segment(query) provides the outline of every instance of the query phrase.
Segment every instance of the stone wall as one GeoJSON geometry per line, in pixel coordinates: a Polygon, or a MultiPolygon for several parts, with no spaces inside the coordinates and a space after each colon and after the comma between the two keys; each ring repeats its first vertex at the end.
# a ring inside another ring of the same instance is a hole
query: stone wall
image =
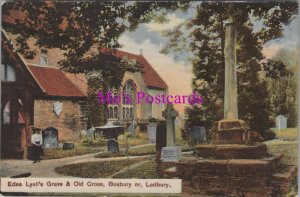
{"type": "MultiPolygon", "coordinates": [[[[151,107],[151,109],[147,109],[147,117],[150,117],[161,120],[165,120],[164,119],[162,116],[162,112],[165,108],[165,103],[161,101],[161,102],[157,104],[158,103],[153,102],[152,105],[148,104],[145,105],[151,107]]],[[[166,95],[166,90],[159,89],[153,88],[147,88],[147,93],[154,97],[158,95],[162,95],[162,94],[166,95]]]]}
{"type": "Polygon", "coordinates": [[[48,127],[53,127],[58,129],[58,138],[59,142],[64,141],[79,141],[79,135],[81,130],[87,130],[87,119],[84,112],[84,103],[86,102],[80,101],[75,101],[64,99],[55,99],[51,100],[50,99],[46,100],[34,100],[34,126],[44,129],[48,127]],[[58,118],[53,110],[53,104],[58,101],[62,103],[62,110],[58,118]]]}

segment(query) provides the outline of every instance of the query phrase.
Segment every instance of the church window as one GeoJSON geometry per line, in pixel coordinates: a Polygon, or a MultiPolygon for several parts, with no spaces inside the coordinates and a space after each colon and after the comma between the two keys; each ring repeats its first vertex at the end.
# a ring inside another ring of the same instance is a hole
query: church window
{"type": "Polygon", "coordinates": [[[123,96],[122,100],[123,106],[122,111],[123,109],[123,120],[133,120],[135,117],[135,103],[136,97],[135,99],[136,91],[136,87],[135,83],[131,80],[128,80],[125,84],[123,88],[123,96]],[[128,99],[129,98],[131,99],[128,99]]]}
{"type": "Polygon", "coordinates": [[[109,115],[108,113],[108,119],[118,119],[119,117],[118,113],[119,107],[118,102],[114,102],[115,98],[119,97],[118,96],[118,92],[116,88],[115,87],[108,89],[108,92],[111,92],[110,99],[110,103],[108,103],[109,113],[108,111],[109,115]]]}

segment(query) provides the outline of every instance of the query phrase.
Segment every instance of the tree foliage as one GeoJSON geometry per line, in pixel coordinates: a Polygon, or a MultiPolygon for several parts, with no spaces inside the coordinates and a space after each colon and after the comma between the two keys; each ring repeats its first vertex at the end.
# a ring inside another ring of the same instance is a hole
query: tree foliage
{"type": "Polygon", "coordinates": [[[298,106],[297,99],[297,79],[296,72],[298,70],[293,68],[297,68],[298,62],[292,62],[296,59],[287,54],[282,57],[281,54],[286,53],[281,50],[270,60],[264,63],[266,74],[267,87],[269,92],[268,102],[270,103],[271,107],[272,116],[275,117],[281,114],[287,117],[287,121],[288,127],[297,127],[297,104],[298,106]],[[291,58],[288,61],[289,56],[291,58]]]}
{"type": "MultiPolygon", "coordinates": [[[[261,62],[264,58],[262,54],[262,46],[267,42],[278,37],[282,36],[283,25],[289,24],[298,10],[297,2],[269,2],[267,3],[233,3],[234,7],[237,12],[236,18],[237,62],[238,92],[238,107],[239,118],[244,120],[249,124],[251,129],[262,132],[273,126],[274,121],[271,115],[270,103],[267,98],[269,94],[267,90],[267,82],[260,76],[264,68],[261,62]],[[263,26],[259,29],[255,26],[258,20],[263,26]]],[[[196,14],[194,18],[182,28],[175,28],[165,34],[170,37],[169,42],[162,51],[165,53],[178,53],[179,51],[188,50],[193,52],[193,70],[195,77],[193,80],[193,89],[201,94],[204,100],[202,109],[192,108],[189,111],[188,125],[203,125],[207,127],[211,127],[213,121],[222,119],[223,115],[224,83],[224,73],[225,69],[224,56],[225,26],[228,16],[229,3],[215,3],[203,2],[196,7],[196,14]],[[175,44],[181,38],[190,42],[187,45],[179,46],[175,44]],[[184,32],[190,32],[187,36],[184,32]]],[[[273,64],[277,68],[273,70],[272,66],[267,67],[271,76],[285,74],[280,72],[283,65],[273,64]]]]}
{"type": "Polygon", "coordinates": [[[119,48],[118,38],[124,31],[136,28],[139,23],[146,22],[156,18],[158,21],[160,17],[155,17],[155,11],[164,8],[170,10],[179,9],[186,9],[187,3],[161,2],[141,2],[119,1],[115,2],[87,1],[70,2],[48,1],[16,1],[14,2],[6,2],[3,6],[3,14],[9,14],[13,11],[18,11],[23,17],[14,23],[9,30],[18,35],[17,38],[18,51],[28,58],[32,58],[37,53],[29,47],[27,43],[28,38],[33,37],[36,39],[36,45],[41,48],[43,47],[50,48],[59,48],[65,51],[65,59],[60,64],[66,71],[75,73],[86,72],[95,70],[99,70],[98,65],[92,65],[86,66],[96,55],[90,53],[91,47],[95,45],[100,48],[105,48],[114,49],[119,48]]]}

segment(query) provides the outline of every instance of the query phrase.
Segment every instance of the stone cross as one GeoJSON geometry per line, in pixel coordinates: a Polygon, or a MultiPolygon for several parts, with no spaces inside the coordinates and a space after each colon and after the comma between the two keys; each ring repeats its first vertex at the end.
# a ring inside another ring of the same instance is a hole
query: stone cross
{"type": "Polygon", "coordinates": [[[238,119],[238,114],[237,93],[237,88],[236,59],[236,35],[235,16],[239,15],[238,11],[234,9],[232,4],[231,3],[228,12],[228,23],[226,24],[225,33],[225,83],[224,106],[224,119],[238,119]]]}
{"type": "Polygon", "coordinates": [[[166,119],[166,124],[167,136],[166,134],[167,141],[166,146],[168,147],[172,147],[176,146],[176,142],[175,127],[175,119],[178,115],[178,111],[174,109],[173,105],[168,103],[166,109],[162,112],[162,116],[166,119]]]}

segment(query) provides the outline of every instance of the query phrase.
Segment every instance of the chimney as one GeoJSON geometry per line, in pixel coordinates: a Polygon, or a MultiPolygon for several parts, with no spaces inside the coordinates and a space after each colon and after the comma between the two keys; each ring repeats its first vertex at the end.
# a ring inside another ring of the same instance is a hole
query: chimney
{"type": "Polygon", "coordinates": [[[143,49],[140,49],[140,55],[143,55],[143,49]]]}

